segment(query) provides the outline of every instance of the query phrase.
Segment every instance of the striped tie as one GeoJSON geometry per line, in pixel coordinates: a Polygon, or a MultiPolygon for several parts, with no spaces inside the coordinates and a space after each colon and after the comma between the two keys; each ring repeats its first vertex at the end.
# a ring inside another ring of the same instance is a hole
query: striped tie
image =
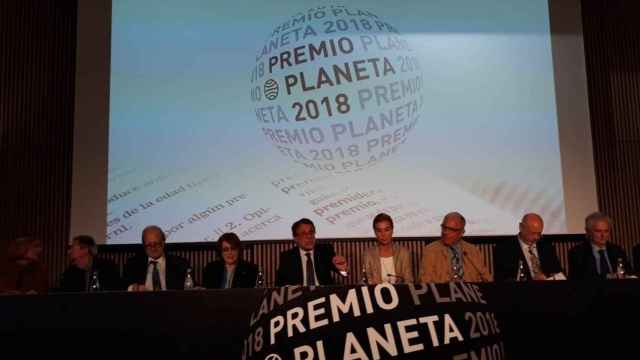
{"type": "Polygon", "coordinates": [[[531,270],[535,279],[541,272],[540,265],[540,261],[538,257],[533,250],[535,246],[531,245],[528,249],[530,257],[531,265],[531,270]]]}
{"type": "Polygon", "coordinates": [[[451,247],[450,248],[452,252],[451,262],[452,272],[452,280],[455,281],[462,280],[464,276],[464,271],[462,263],[460,256],[458,252],[455,248],[451,247]]]}

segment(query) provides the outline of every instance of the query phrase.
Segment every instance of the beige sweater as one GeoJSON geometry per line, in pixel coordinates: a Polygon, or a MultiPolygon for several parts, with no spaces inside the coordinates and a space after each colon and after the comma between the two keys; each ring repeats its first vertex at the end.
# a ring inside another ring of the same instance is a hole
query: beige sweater
{"type": "MultiPolygon", "coordinates": [[[[450,250],[439,240],[427,245],[423,250],[420,267],[420,283],[441,283],[452,281],[451,266],[449,256],[450,250]]],[[[487,269],[482,258],[482,254],[478,248],[467,242],[461,239],[460,244],[463,255],[463,265],[464,273],[463,280],[466,282],[484,282],[493,281],[492,276],[487,269]]]]}
{"type": "MultiPolygon", "coordinates": [[[[412,283],[414,282],[412,257],[408,249],[397,244],[393,244],[393,254],[392,252],[395,274],[402,278],[402,283],[412,283]]],[[[378,246],[374,246],[365,250],[364,257],[364,266],[367,277],[370,284],[378,284],[382,283],[382,275],[380,257],[379,255],[378,246]]]]}

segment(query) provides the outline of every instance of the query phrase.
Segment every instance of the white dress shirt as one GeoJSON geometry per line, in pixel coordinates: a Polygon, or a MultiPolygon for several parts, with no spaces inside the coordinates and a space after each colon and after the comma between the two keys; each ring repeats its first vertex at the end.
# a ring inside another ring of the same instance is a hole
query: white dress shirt
{"type": "MultiPolygon", "coordinates": [[[[529,249],[530,246],[528,245],[524,242],[518,237],[519,242],[530,272],[531,278],[533,279],[535,275],[534,276],[532,265],[531,257],[529,249]]],[[[540,262],[540,258],[535,243],[532,245],[532,250],[533,252],[540,262]]],[[[541,265],[539,271],[541,271],[542,273],[541,265]]]]}
{"type": "Polygon", "coordinates": [[[164,256],[157,259],[148,258],[148,266],[146,279],[145,284],[146,291],[147,290],[153,291],[153,264],[150,262],[154,260],[158,262],[157,265],[160,277],[161,289],[166,291],[166,260],[164,256]]]}
{"type": "Polygon", "coordinates": [[[383,283],[388,283],[395,284],[397,279],[393,260],[393,256],[388,257],[384,257],[380,256],[381,274],[381,279],[383,283]],[[392,275],[393,276],[389,276],[389,274],[392,275]]]}

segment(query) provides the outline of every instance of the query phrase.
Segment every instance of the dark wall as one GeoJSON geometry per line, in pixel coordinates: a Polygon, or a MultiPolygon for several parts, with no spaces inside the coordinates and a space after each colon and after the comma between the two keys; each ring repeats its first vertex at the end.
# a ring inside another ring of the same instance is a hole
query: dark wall
{"type": "Polygon", "coordinates": [[[44,240],[44,261],[50,265],[52,275],[56,275],[63,266],[65,253],[64,245],[68,236],[71,188],[74,96],[76,2],[61,0],[10,0],[0,2],[0,200],[0,239],[6,239],[28,234],[38,236],[44,240]]]}
{"type": "MultiPolygon", "coordinates": [[[[73,129],[75,50],[77,1],[51,0],[0,1],[0,182],[0,238],[6,239],[26,234],[39,235],[45,242],[45,262],[50,265],[51,280],[55,282],[65,263],[64,245],[69,237],[73,129]]],[[[593,133],[595,167],[600,208],[614,218],[615,225],[614,242],[622,244],[629,252],[633,244],[640,243],[640,116],[640,49],[637,0],[583,0],[583,21],[590,108],[593,133]]],[[[286,244],[275,243],[271,246],[254,248],[256,259],[273,259],[286,244]]],[[[191,248],[182,254],[202,262],[210,258],[212,249],[191,248]]],[[[338,248],[347,251],[356,245],[338,244],[338,248]]]]}
{"type": "Polygon", "coordinates": [[[628,250],[635,244],[640,242],[640,39],[639,2],[631,0],[609,0],[583,1],[583,21],[593,144],[599,206],[614,219],[614,241],[622,245],[628,250]]]}

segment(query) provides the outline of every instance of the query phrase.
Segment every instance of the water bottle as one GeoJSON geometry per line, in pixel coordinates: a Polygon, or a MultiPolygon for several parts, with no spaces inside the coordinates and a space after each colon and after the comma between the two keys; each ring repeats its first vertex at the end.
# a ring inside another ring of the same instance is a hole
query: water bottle
{"type": "Polygon", "coordinates": [[[89,292],[99,292],[101,289],[99,281],[98,270],[93,270],[92,275],[91,273],[88,289],[89,292]]]}
{"type": "Polygon", "coordinates": [[[185,277],[184,286],[184,290],[190,290],[194,289],[194,283],[192,275],[192,269],[188,267],[187,272],[185,277]]]}
{"type": "Polygon", "coordinates": [[[517,282],[521,282],[526,280],[526,276],[525,272],[524,261],[520,260],[519,259],[517,275],[516,276],[516,280],[517,282]]]}
{"type": "Polygon", "coordinates": [[[616,274],[616,278],[619,279],[624,279],[625,277],[625,270],[624,263],[622,258],[618,258],[617,261],[616,274]]]}
{"type": "Polygon", "coordinates": [[[259,268],[258,271],[256,279],[255,288],[263,288],[264,286],[264,276],[263,272],[261,268],[259,268]]]}

